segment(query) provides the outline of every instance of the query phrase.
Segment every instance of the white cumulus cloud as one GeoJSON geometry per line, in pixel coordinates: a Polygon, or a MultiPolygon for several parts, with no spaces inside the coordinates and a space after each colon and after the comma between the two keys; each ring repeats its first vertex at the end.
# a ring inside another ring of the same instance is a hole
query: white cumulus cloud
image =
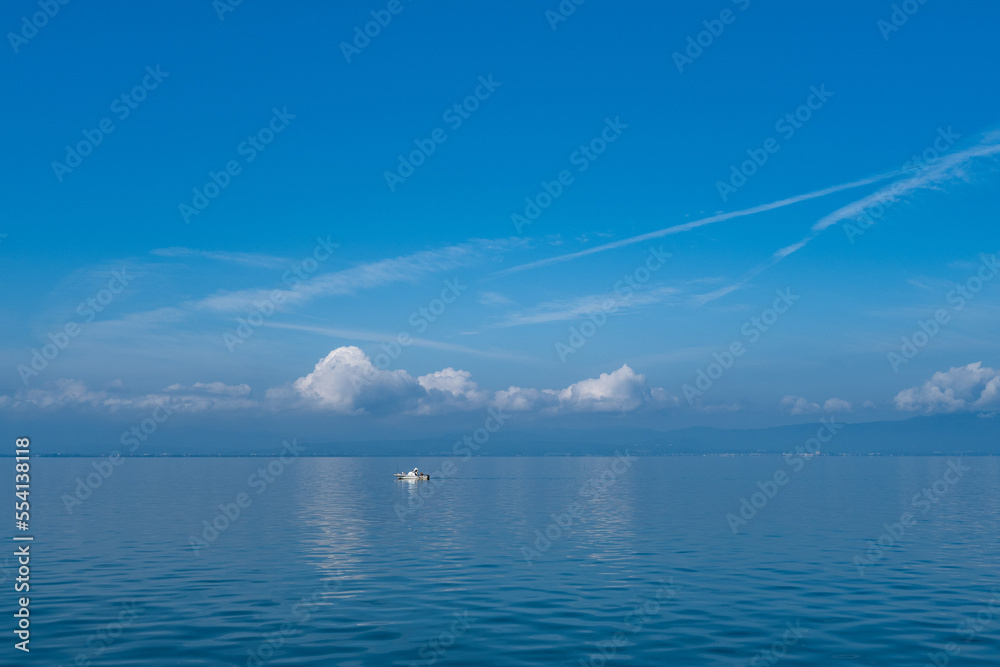
{"type": "Polygon", "coordinates": [[[184,387],[179,384],[173,384],[163,389],[164,392],[178,392],[187,391],[197,393],[203,393],[227,396],[247,396],[251,393],[251,389],[248,384],[228,385],[222,382],[217,381],[209,383],[196,382],[190,387],[184,387]]]}
{"type": "Polygon", "coordinates": [[[788,395],[783,398],[780,403],[790,411],[794,415],[801,415],[819,412],[820,407],[817,403],[809,401],[803,397],[788,395]]]}
{"type": "Polygon", "coordinates": [[[825,412],[849,412],[853,409],[851,404],[847,401],[837,398],[830,398],[824,403],[823,408],[825,412]]]}
{"type": "Polygon", "coordinates": [[[574,411],[632,411],[652,402],[653,396],[647,384],[645,376],[637,373],[626,364],[611,373],[602,373],[598,378],[586,379],[573,384],[559,392],[560,403],[574,411]]]}
{"type": "Polygon", "coordinates": [[[512,387],[495,393],[495,405],[508,411],[577,412],[630,412],[645,407],[663,407],[677,404],[677,398],[670,395],[662,388],[650,388],[644,375],[638,374],[627,364],[610,373],[602,373],[599,377],[581,380],[561,390],[541,389],[543,390],[512,387]]]}
{"type": "Polygon", "coordinates": [[[37,388],[28,390],[21,393],[13,399],[12,405],[25,404],[40,408],[61,407],[69,405],[97,405],[106,399],[106,393],[89,391],[83,382],[71,379],[60,379],[55,381],[54,388],[37,388]]]}
{"type": "Polygon", "coordinates": [[[106,391],[91,391],[81,381],[62,379],[45,388],[22,390],[11,396],[0,396],[0,410],[51,409],[70,406],[86,406],[113,413],[130,410],[149,410],[162,406],[186,413],[200,413],[209,411],[278,410],[297,407],[346,415],[380,414],[433,415],[497,408],[503,411],[547,415],[583,413],[629,413],[644,409],[657,409],[678,405],[678,399],[661,388],[649,386],[646,377],[625,364],[611,372],[580,380],[560,389],[543,389],[512,387],[499,391],[483,389],[473,380],[470,372],[450,367],[415,377],[405,370],[387,370],[379,367],[357,346],[343,346],[335,349],[318,361],[309,373],[291,382],[268,390],[263,400],[251,398],[252,388],[246,384],[231,385],[220,381],[194,383],[190,385],[173,384],[153,393],[129,393],[121,382],[113,382],[106,391]]]}
{"type": "Polygon", "coordinates": [[[894,403],[897,409],[905,411],[922,411],[929,414],[979,410],[988,410],[1000,407],[1000,372],[992,368],[982,366],[982,362],[974,362],[965,366],[953,367],[946,371],[937,372],[921,385],[901,391],[894,397],[894,403]]]}
{"type": "Polygon", "coordinates": [[[377,368],[360,348],[350,346],[335,349],[315,366],[312,372],[292,383],[291,388],[270,390],[268,398],[297,398],[315,407],[353,415],[375,412],[392,412],[424,415],[473,410],[493,406],[513,412],[535,411],[547,414],[581,412],[629,412],[648,406],[661,407],[676,404],[677,400],[662,389],[649,387],[646,378],[626,365],[610,373],[579,381],[561,389],[540,389],[513,387],[495,392],[481,389],[468,371],[448,368],[414,378],[404,370],[389,371],[377,368]]]}
{"type": "Polygon", "coordinates": [[[789,395],[780,400],[780,404],[787,409],[793,415],[798,415],[815,414],[821,412],[833,413],[834,412],[851,412],[852,406],[849,402],[839,398],[831,398],[825,401],[822,406],[818,403],[810,401],[804,397],[789,395]]]}
{"type": "MultiPolygon", "coordinates": [[[[404,370],[391,371],[377,368],[359,347],[347,346],[335,349],[317,363],[312,372],[296,380],[292,385],[297,395],[317,405],[342,414],[358,414],[402,407],[409,408],[415,407],[417,399],[427,391],[404,370]]],[[[277,392],[269,392],[269,396],[275,397],[277,392]]]]}
{"type": "Polygon", "coordinates": [[[417,381],[428,395],[421,400],[417,411],[423,414],[427,414],[457,410],[466,410],[486,406],[490,399],[488,392],[479,389],[478,385],[471,380],[471,374],[467,371],[449,368],[419,377],[417,381]]]}
{"type": "Polygon", "coordinates": [[[138,394],[129,395],[124,392],[124,385],[119,379],[110,383],[108,391],[95,391],[87,388],[83,382],[71,379],[59,379],[48,386],[19,391],[13,396],[0,396],[0,408],[8,408],[17,410],[58,408],[72,406],[87,406],[114,412],[121,410],[146,410],[166,405],[175,411],[196,413],[211,410],[239,410],[259,407],[259,402],[247,397],[251,392],[249,385],[243,384],[232,386],[220,382],[204,383],[199,382],[189,387],[173,384],[156,393],[138,394]]]}

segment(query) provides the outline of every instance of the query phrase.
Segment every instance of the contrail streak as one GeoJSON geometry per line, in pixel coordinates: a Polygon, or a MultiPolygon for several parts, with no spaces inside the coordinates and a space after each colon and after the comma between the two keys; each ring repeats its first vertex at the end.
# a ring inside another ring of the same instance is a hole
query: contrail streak
{"type": "Polygon", "coordinates": [[[582,257],[674,234],[686,232],[706,225],[773,210],[847,190],[868,185],[904,174],[904,170],[896,170],[844,184],[834,186],[742,210],[719,214],[605,244],[578,252],[561,255],[516,266],[498,272],[492,275],[498,277],[510,274],[573,260],[582,257]]]}

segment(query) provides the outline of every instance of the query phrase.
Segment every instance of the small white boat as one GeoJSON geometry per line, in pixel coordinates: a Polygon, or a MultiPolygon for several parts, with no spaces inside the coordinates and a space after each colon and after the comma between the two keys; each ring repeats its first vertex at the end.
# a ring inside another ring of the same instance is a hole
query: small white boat
{"type": "Polygon", "coordinates": [[[407,473],[394,473],[396,480],[430,480],[430,475],[426,473],[422,473],[415,467],[413,470],[407,473]]]}

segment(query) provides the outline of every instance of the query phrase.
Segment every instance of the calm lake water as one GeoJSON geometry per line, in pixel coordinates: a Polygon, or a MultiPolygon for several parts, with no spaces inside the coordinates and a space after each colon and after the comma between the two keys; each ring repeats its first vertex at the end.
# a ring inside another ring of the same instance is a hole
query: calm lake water
{"type": "MultiPolygon", "coordinates": [[[[67,511],[66,500],[94,469],[95,459],[35,459],[32,464],[32,665],[908,665],[997,665],[1000,658],[1000,458],[817,458],[788,462],[781,458],[476,458],[456,462],[439,484],[394,482],[392,458],[297,458],[280,465],[263,458],[126,459],[86,500],[67,511]]],[[[398,466],[438,473],[446,459],[411,459],[398,466]]],[[[9,646],[3,647],[4,664],[30,664],[9,646]]],[[[9,592],[13,573],[8,562],[0,576],[9,592]]]]}

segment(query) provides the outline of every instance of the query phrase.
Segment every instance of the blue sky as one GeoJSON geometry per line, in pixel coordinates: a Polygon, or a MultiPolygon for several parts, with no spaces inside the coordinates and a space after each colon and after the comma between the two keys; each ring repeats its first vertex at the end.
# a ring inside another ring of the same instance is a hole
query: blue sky
{"type": "Polygon", "coordinates": [[[40,5],[19,0],[7,7],[7,207],[0,250],[3,279],[0,416],[11,423],[117,430],[165,401],[193,420],[222,430],[307,424],[314,432],[435,434],[476,424],[490,407],[511,410],[529,424],[753,427],[809,420],[835,413],[844,420],[894,419],[930,412],[996,412],[1000,291],[988,258],[1000,252],[997,213],[1000,96],[988,77],[1000,60],[993,29],[1000,10],[980,3],[915,3],[902,15],[889,3],[697,2],[678,7],[586,2],[558,21],[552,3],[307,3],[293,7],[249,1],[225,11],[207,1],[124,11],[102,3],[64,5],[36,31],[24,27],[40,5]],[[913,338],[941,310],[938,328],[905,360],[902,337],[913,338]],[[30,361],[69,325],[80,328],[51,359],[30,361]],[[412,341],[383,365],[375,357],[400,334],[412,341]],[[375,13],[386,25],[348,48],[375,13]],[[966,299],[953,291],[978,277],[981,288],[966,299]],[[202,202],[211,175],[226,186],[202,202]],[[399,162],[425,146],[412,173],[399,162]],[[259,309],[259,326],[236,328],[259,309]],[[441,307],[433,322],[419,310],[441,307]]]}

